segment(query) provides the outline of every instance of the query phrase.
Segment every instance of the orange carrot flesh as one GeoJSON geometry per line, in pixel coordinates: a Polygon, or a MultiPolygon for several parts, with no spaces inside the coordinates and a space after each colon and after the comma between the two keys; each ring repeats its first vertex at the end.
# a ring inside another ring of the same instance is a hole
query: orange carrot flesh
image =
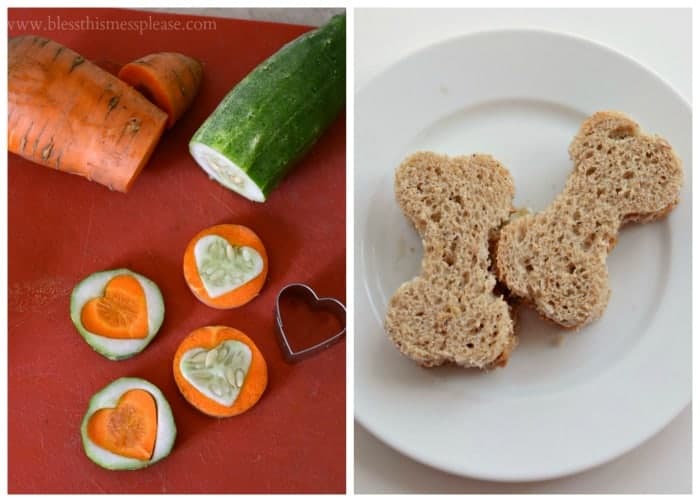
{"type": "Polygon", "coordinates": [[[185,279],[192,292],[200,301],[213,308],[225,309],[238,307],[247,303],[258,295],[266,280],[268,269],[268,258],[264,245],[258,236],[250,229],[242,225],[222,224],[205,229],[196,235],[189,243],[184,254],[183,269],[185,279]],[[232,246],[240,247],[244,246],[252,248],[260,255],[263,264],[261,272],[255,277],[236,288],[220,296],[212,298],[208,293],[202,280],[195,255],[195,247],[198,241],[204,237],[213,235],[223,238],[232,246]]]}
{"type": "Polygon", "coordinates": [[[103,296],[89,300],[84,306],[81,312],[81,321],[84,328],[93,333],[105,337],[119,339],[133,339],[146,338],[148,334],[148,313],[145,293],[139,281],[130,275],[118,275],[110,280],[107,284],[103,296]]]}
{"type": "Polygon", "coordinates": [[[175,354],[173,362],[173,372],[176,383],[181,393],[190,404],[203,413],[215,417],[228,417],[238,415],[248,410],[258,402],[267,387],[268,377],[267,364],[261,352],[250,338],[242,332],[236,329],[224,326],[211,326],[197,329],[189,334],[181,343],[175,354]],[[243,343],[250,348],[252,356],[244,382],[235,400],[231,406],[225,406],[205,395],[187,380],[181,370],[181,362],[184,354],[193,349],[212,350],[228,340],[233,340],[243,343]]]}
{"type": "Polygon", "coordinates": [[[10,39],[8,61],[8,150],[33,162],[59,170],[82,176],[118,191],[127,192],[150,157],[165,127],[167,115],[130,86],[68,48],[46,38],[27,35],[10,39]]]}
{"type": "Polygon", "coordinates": [[[202,65],[197,61],[180,53],[170,52],[163,52],[145,56],[124,66],[119,72],[118,77],[138,90],[160,108],[167,112],[168,116],[167,128],[171,128],[175,123],[189,107],[198,92],[202,77],[202,65]]]}
{"type": "Polygon", "coordinates": [[[90,439],[99,446],[111,452],[121,456],[143,460],[148,460],[152,457],[155,444],[157,429],[157,411],[155,399],[149,392],[140,389],[126,391],[120,398],[116,408],[105,408],[97,410],[90,418],[87,425],[87,432],[90,439]]]}

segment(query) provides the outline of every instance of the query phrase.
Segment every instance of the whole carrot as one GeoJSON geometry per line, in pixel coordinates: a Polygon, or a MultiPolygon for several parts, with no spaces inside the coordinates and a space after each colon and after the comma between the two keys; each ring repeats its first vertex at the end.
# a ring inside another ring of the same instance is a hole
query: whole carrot
{"type": "Polygon", "coordinates": [[[149,158],[163,132],[167,118],[166,114],[127,84],[90,62],[74,51],[46,38],[29,35],[10,38],[8,61],[8,147],[9,151],[42,165],[85,177],[118,191],[127,192],[149,158]]]}

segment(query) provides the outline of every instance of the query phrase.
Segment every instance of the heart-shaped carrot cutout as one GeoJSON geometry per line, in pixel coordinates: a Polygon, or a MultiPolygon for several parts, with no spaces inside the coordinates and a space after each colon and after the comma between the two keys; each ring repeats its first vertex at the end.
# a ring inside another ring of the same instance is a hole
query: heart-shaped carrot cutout
{"type": "Polygon", "coordinates": [[[88,436],[97,445],[111,452],[121,456],[147,461],[152,457],[155,444],[157,428],[157,412],[155,398],[148,392],[141,389],[134,389],[126,392],[120,397],[116,408],[104,408],[97,411],[90,417],[87,427],[88,436]]]}
{"type": "Polygon", "coordinates": [[[94,298],[86,302],[81,312],[81,321],[85,329],[95,334],[109,338],[122,339],[136,339],[148,337],[148,315],[147,304],[144,290],[139,281],[131,275],[117,275],[107,283],[102,297],[94,298]]]}

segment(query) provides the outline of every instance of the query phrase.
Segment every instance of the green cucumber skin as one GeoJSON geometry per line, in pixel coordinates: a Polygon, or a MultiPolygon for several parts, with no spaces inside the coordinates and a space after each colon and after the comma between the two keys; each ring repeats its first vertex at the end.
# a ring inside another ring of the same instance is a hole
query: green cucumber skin
{"type": "Polygon", "coordinates": [[[290,42],[256,68],[232,89],[194,135],[190,143],[202,143],[220,152],[240,167],[261,190],[266,197],[288,171],[311,147],[342,110],[345,104],[346,88],[345,78],[346,62],[345,34],[346,30],[345,14],[334,17],[325,25],[290,42]]]}

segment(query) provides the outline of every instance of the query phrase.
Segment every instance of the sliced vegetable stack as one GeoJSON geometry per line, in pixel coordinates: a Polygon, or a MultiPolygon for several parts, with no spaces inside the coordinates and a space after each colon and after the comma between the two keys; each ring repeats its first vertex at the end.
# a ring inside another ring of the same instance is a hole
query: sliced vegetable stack
{"type": "Polygon", "coordinates": [[[130,470],[144,468],[168,456],[174,443],[176,435],[176,428],[170,405],[160,390],[150,382],[137,378],[121,378],[114,381],[93,396],[81,425],[81,434],[85,453],[95,463],[109,470],[130,470]]]}
{"type": "Polygon", "coordinates": [[[79,333],[94,350],[110,359],[116,360],[128,358],[142,351],[156,335],[163,321],[164,315],[164,305],[161,293],[157,285],[146,277],[126,269],[117,269],[92,274],[82,281],[74,288],[71,298],[71,319],[79,333]]]}
{"type": "Polygon", "coordinates": [[[242,225],[222,224],[201,231],[190,241],[185,252],[183,267],[184,277],[193,294],[201,301],[211,307],[222,309],[238,307],[250,301],[257,296],[264,284],[268,269],[268,260],[265,248],[259,237],[250,229],[242,225]]]}
{"type": "Polygon", "coordinates": [[[151,155],[165,127],[167,115],[133,88],[68,48],[46,38],[34,36],[20,36],[9,39],[8,70],[8,150],[33,162],[59,170],[86,177],[117,191],[127,192],[151,155]]]}
{"type": "Polygon", "coordinates": [[[119,72],[118,77],[135,88],[168,114],[167,128],[171,128],[175,123],[189,107],[198,92],[202,77],[202,65],[197,61],[180,53],[170,52],[162,52],[142,57],[124,66],[119,72]]]}
{"type": "Polygon", "coordinates": [[[176,352],[173,363],[174,378],[181,393],[189,403],[203,413],[216,417],[229,417],[243,413],[256,404],[266,389],[268,379],[267,366],[264,357],[252,340],[239,330],[224,326],[212,326],[198,329],[189,334],[182,342],[176,352]]]}
{"type": "Polygon", "coordinates": [[[300,37],[286,45],[256,68],[233,88],[190,140],[190,151],[197,162],[210,176],[226,187],[253,201],[263,202],[297,160],[305,154],[343,109],[346,91],[345,76],[345,15],[340,15],[333,18],[325,25],[300,37]]]}

